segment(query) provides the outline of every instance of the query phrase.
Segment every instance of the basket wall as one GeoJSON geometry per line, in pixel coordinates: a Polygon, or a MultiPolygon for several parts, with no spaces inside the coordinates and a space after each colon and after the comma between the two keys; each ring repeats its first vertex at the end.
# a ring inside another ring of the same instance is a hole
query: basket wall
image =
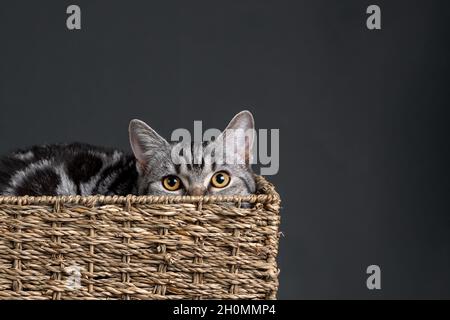
{"type": "Polygon", "coordinates": [[[273,187],[262,178],[258,177],[260,194],[246,197],[138,197],[134,196],[122,197],[0,197],[0,299],[275,299],[278,286],[277,256],[280,200],[273,187]],[[251,208],[244,207],[247,202],[252,203],[251,208]]]}

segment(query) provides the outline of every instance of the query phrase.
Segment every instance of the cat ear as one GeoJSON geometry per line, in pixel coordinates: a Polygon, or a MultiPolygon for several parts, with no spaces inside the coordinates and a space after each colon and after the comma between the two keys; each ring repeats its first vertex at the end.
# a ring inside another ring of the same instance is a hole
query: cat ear
{"type": "Polygon", "coordinates": [[[140,167],[143,169],[145,169],[151,157],[161,153],[161,151],[165,150],[169,147],[169,143],[155,131],[145,123],[139,120],[135,119],[130,122],[129,129],[129,135],[131,147],[140,167]]]}
{"type": "Polygon", "coordinates": [[[250,111],[244,110],[237,114],[230,122],[226,128],[218,138],[216,141],[225,147],[225,152],[228,162],[230,154],[230,149],[234,160],[241,164],[251,164],[252,153],[255,133],[255,125],[253,116],[250,111]]]}

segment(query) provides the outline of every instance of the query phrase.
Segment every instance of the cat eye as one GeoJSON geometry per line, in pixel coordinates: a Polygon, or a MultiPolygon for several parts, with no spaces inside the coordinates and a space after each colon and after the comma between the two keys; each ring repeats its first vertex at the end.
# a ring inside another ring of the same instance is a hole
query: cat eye
{"type": "Polygon", "coordinates": [[[223,171],[221,171],[214,174],[211,180],[211,183],[214,187],[219,188],[223,188],[227,186],[230,182],[231,179],[229,174],[223,171]]]}
{"type": "Polygon", "coordinates": [[[180,179],[176,176],[171,175],[164,178],[163,179],[162,183],[165,189],[169,190],[170,191],[176,191],[180,189],[181,187],[181,183],[180,179]]]}

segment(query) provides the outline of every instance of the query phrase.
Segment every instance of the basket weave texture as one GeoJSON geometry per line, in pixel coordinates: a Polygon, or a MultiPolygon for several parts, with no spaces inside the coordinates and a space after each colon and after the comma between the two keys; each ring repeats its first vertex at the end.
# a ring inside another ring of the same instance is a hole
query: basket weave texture
{"type": "Polygon", "coordinates": [[[116,197],[100,196],[83,197],[79,196],[45,197],[0,197],[0,299],[240,299],[275,299],[278,287],[278,270],[276,260],[278,251],[280,198],[273,186],[263,178],[257,176],[258,193],[250,196],[207,196],[201,197],[185,196],[181,197],[139,196],[116,197]]]}

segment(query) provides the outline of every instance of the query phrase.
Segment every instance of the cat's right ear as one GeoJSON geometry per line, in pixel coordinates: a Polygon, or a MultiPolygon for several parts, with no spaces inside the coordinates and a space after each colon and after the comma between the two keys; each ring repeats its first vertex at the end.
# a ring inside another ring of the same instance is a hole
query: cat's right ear
{"type": "Polygon", "coordinates": [[[155,131],[144,122],[136,119],[135,119],[130,122],[129,129],[129,136],[131,147],[136,159],[139,166],[142,170],[146,170],[148,166],[149,160],[153,157],[169,147],[169,143],[155,131]]]}

